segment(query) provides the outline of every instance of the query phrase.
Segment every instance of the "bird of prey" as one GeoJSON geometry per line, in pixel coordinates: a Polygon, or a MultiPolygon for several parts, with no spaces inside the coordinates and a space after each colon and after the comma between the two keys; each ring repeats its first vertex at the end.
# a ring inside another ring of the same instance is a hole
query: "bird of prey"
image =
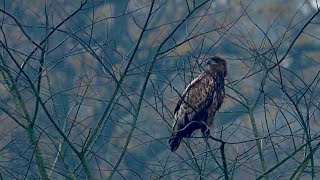
{"type": "Polygon", "coordinates": [[[203,135],[210,136],[210,131],[208,127],[212,125],[214,120],[214,116],[220,108],[223,102],[225,95],[224,83],[224,79],[227,73],[226,63],[225,59],[219,56],[214,56],[209,58],[203,72],[190,83],[184,91],[174,111],[174,123],[172,129],[172,135],[169,140],[170,148],[172,152],[176,151],[183,137],[189,138],[194,131],[201,128],[203,135]]]}

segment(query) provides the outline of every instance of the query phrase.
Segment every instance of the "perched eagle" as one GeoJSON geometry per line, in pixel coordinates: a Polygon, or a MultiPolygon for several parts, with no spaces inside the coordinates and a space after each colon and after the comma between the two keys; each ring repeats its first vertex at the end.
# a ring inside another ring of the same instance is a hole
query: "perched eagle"
{"type": "Polygon", "coordinates": [[[175,109],[174,114],[175,119],[172,130],[172,135],[169,141],[171,151],[176,151],[183,137],[187,137],[189,138],[194,131],[200,128],[203,134],[208,136],[210,133],[208,126],[211,126],[213,123],[214,117],[217,112],[220,108],[222,104],[225,94],[224,83],[224,79],[227,73],[226,60],[218,56],[212,56],[207,62],[207,64],[203,72],[189,84],[183,93],[175,109]]]}

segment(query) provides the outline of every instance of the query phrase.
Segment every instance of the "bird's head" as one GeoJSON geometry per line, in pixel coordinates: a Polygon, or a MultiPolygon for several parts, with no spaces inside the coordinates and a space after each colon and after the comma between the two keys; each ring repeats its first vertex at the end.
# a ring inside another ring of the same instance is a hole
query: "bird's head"
{"type": "Polygon", "coordinates": [[[226,64],[226,60],[223,58],[219,56],[215,56],[217,55],[211,57],[207,60],[206,64],[205,71],[210,72],[208,73],[218,71],[223,72],[224,76],[226,76],[227,72],[226,64]]]}

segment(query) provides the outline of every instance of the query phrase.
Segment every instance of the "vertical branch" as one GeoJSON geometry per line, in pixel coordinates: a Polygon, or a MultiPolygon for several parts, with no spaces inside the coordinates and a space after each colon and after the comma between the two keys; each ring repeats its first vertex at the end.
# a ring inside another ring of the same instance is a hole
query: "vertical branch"
{"type": "Polygon", "coordinates": [[[0,54],[0,70],[2,75],[6,80],[9,92],[10,92],[14,100],[17,109],[23,114],[25,118],[21,118],[21,122],[17,124],[20,124],[24,126],[22,126],[27,132],[29,141],[32,147],[39,172],[42,179],[48,179],[48,176],[46,171],[44,162],[43,158],[43,154],[41,149],[38,144],[38,140],[36,138],[34,130],[34,127],[32,123],[31,118],[27,110],[25,103],[22,98],[22,96],[20,93],[12,75],[10,71],[7,67],[2,55],[0,54]]]}
{"type": "Polygon", "coordinates": [[[225,178],[225,180],[228,180],[229,178],[228,171],[227,162],[225,154],[225,142],[221,142],[220,150],[223,164],[223,170],[225,178]]]}
{"type": "Polygon", "coordinates": [[[39,146],[38,144],[38,140],[36,139],[34,130],[32,126],[30,126],[26,129],[28,134],[29,140],[32,146],[33,152],[34,150],[34,154],[36,161],[36,163],[38,167],[38,169],[40,173],[41,179],[49,179],[46,171],[45,164],[43,159],[43,155],[42,151],[39,146]]]}
{"type": "MultiPolygon", "coordinates": [[[[116,163],[108,178],[110,180],[111,180],[119,165],[126,151],[132,136],[138,118],[140,106],[141,106],[142,101],[144,93],[149,77],[148,75],[143,86],[143,88],[138,105],[138,109],[137,107],[135,114],[134,113],[133,117],[132,127],[129,132],[126,140],[125,145],[116,163]]],[[[148,15],[141,33],[137,44],[134,52],[136,52],[137,49],[140,43],[145,32],[152,14],[153,7],[155,2],[155,0],[153,0],[150,8],[149,11],[148,15]]],[[[134,53],[131,58],[132,61],[135,54],[135,53],[134,53]]],[[[129,64],[127,67],[128,68],[129,64]]]]}
{"type": "MultiPolygon", "coordinates": [[[[254,137],[256,140],[256,145],[258,149],[258,152],[262,167],[263,172],[265,172],[267,168],[265,162],[263,152],[263,150],[259,139],[259,135],[258,130],[256,125],[256,121],[254,115],[253,116],[253,111],[252,107],[248,107],[248,111],[250,120],[252,127],[254,135],[254,137]]],[[[265,179],[268,179],[267,175],[266,177],[265,175],[265,179]]]]}

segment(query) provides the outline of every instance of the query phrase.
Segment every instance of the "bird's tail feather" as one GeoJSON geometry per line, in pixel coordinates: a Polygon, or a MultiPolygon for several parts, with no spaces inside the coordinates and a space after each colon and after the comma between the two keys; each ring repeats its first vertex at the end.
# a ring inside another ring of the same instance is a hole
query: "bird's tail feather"
{"type": "Polygon", "coordinates": [[[170,148],[172,152],[176,151],[179,146],[182,139],[181,137],[176,136],[172,136],[169,140],[170,148]]]}

